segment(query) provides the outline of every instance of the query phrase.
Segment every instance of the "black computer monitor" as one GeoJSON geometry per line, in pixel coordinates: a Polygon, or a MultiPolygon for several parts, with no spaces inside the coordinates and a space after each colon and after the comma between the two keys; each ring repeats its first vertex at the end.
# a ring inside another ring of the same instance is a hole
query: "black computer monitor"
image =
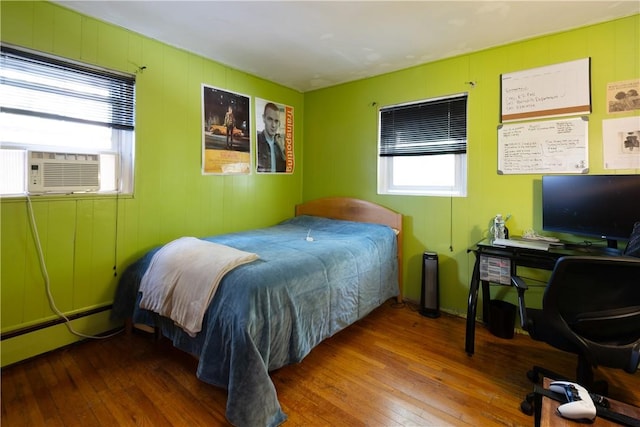
{"type": "Polygon", "coordinates": [[[617,248],[618,242],[628,240],[635,222],[640,221],[640,175],[545,175],[542,179],[542,230],[606,239],[608,248],[617,248]]]}

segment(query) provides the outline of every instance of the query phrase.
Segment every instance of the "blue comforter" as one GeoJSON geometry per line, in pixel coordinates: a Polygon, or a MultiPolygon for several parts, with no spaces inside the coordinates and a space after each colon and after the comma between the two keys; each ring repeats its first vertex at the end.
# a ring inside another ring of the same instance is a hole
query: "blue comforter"
{"type": "Polygon", "coordinates": [[[160,328],[176,347],[199,357],[197,376],[203,381],[227,389],[226,417],[233,424],[239,426],[277,426],[286,419],[278,401],[275,388],[269,376],[269,371],[300,361],[320,342],[363,317],[388,299],[398,294],[396,240],[394,231],[386,226],[306,216],[298,216],[272,227],[211,237],[203,239],[258,254],[260,259],[238,267],[224,277],[205,315],[202,331],[192,338],[169,320],[138,307],[140,280],[157,248],[151,251],[127,269],[120,280],[114,303],[113,314],[115,318],[133,317],[133,321],[160,328]]]}

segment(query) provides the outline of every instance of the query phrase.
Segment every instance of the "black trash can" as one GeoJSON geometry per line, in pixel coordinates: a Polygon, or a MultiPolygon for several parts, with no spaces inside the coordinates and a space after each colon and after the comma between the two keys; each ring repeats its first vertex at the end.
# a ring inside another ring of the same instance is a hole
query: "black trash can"
{"type": "Polygon", "coordinates": [[[491,300],[489,308],[489,330],[494,335],[501,338],[510,339],[514,337],[514,332],[516,313],[516,306],[506,301],[498,300],[491,300]]]}

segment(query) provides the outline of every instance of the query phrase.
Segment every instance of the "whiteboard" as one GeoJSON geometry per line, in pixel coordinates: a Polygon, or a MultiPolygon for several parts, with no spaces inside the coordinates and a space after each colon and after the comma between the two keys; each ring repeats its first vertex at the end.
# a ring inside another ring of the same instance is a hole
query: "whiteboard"
{"type": "Polygon", "coordinates": [[[590,80],[590,57],[578,60],[516,72],[501,75],[501,122],[547,117],[586,114],[591,113],[590,80]]]}
{"type": "Polygon", "coordinates": [[[506,124],[498,126],[498,174],[533,174],[556,173],[587,173],[589,168],[588,159],[588,121],[586,117],[578,118],[514,124],[506,124]]]}

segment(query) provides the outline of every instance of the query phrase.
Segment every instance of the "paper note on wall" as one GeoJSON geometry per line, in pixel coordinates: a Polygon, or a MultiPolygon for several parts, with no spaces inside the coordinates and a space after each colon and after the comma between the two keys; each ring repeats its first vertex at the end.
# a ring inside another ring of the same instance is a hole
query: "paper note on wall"
{"type": "Polygon", "coordinates": [[[591,113],[590,80],[590,57],[578,60],[510,73],[501,75],[501,121],[529,120],[535,118],[587,114],[591,113]]]}
{"type": "Polygon", "coordinates": [[[571,119],[500,125],[498,129],[498,174],[532,174],[555,173],[587,173],[589,168],[588,159],[588,122],[586,118],[575,118],[571,119]]]}
{"type": "Polygon", "coordinates": [[[640,168],[640,116],[629,117],[605,120],[602,120],[604,165],[605,169],[635,169],[640,168]]]}

